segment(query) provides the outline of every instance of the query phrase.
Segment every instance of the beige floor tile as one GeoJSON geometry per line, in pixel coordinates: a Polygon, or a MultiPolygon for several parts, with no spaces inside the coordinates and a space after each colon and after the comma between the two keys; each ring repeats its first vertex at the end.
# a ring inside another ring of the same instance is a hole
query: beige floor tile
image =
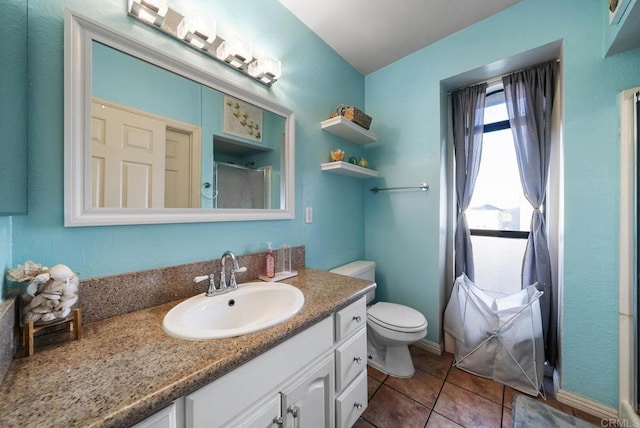
{"type": "Polygon", "coordinates": [[[388,377],[384,384],[406,395],[416,401],[432,409],[444,382],[444,379],[439,378],[421,370],[418,368],[411,378],[402,378],[388,377]]]}
{"type": "Polygon", "coordinates": [[[508,408],[504,407],[503,406],[502,421],[502,428],[511,428],[512,417],[512,410],[508,408]]]}
{"type": "Polygon", "coordinates": [[[353,426],[353,428],[377,428],[362,418],[359,418],[353,426]]]}
{"type": "Polygon", "coordinates": [[[368,376],[369,376],[380,382],[384,382],[388,375],[368,365],[367,366],[367,372],[368,376]]]}
{"type": "Polygon", "coordinates": [[[369,401],[373,395],[381,385],[381,382],[378,381],[370,376],[368,376],[367,383],[368,391],[368,395],[369,401]]]}
{"type": "Polygon", "coordinates": [[[498,404],[502,405],[503,401],[503,392],[504,386],[492,380],[477,376],[474,375],[455,367],[452,367],[446,379],[447,381],[484,397],[498,404]]]}
{"type": "Polygon", "coordinates": [[[373,397],[368,407],[362,416],[366,421],[374,425],[378,428],[411,428],[415,427],[424,428],[430,413],[430,409],[412,400],[400,393],[384,385],[382,385],[373,397]]]}
{"type": "Polygon", "coordinates": [[[513,400],[516,394],[520,394],[520,392],[508,386],[505,386],[504,391],[504,396],[503,403],[504,407],[511,409],[512,409],[513,404],[513,400]]]}
{"type": "Polygon", "coordinates": [[[432,411],[426,426],[426,428],[457,428],[461,427],[461,426],[434,411],[432,411]]]}
{"type": "Polygon", "coordinates": [[[448,372],[451,367],[453,360],[453,355],[446,353],[438,355],[414,346],[410,348],[413,361],[415,367],[420,369],[440,378],[444,379],[447,375],[448,372]]]}
{"type": "Polygon", "coordinates": [[[502,406],[467,390],[447,382],[446,381],[434,408],[436,412],[461,425],[467,427],[479,428],[486,427],[497,428],[501,426],[502,412],[502,406]]]}

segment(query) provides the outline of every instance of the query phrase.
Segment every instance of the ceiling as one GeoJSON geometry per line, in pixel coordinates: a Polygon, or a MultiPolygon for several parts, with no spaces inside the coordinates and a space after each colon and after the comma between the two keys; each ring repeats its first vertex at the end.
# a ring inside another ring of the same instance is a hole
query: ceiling
{"type": "Polygon", "coordinates": [[[365,75],[377,70],[405,56],[515,4],[521,0],[402,0],[398,1],[380,0],[278,0],[288,9],[356,69],[365,75]]]}

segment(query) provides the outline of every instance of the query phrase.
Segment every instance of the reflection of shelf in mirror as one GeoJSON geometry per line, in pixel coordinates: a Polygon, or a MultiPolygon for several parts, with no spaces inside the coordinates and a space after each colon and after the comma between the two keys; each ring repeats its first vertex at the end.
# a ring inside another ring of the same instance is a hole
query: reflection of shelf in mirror
{"type": "Polygon", "coordinates": [[[342,161],[335,161],[321,164],[321,170],[331,172],[336,174],[359,178],[371,178],[378,177],[379,173],[376,171],[371,169],[365,168],[342,161]]]}
{"type": "Polygon", "coordinates": [[[321,122],[321,128],[326,131],[330,132],[341,137],[359,144],[365,144],[374,142],[378,140],[378,136],[372,132],[360,126],[341,116],[336,117],[321,122]]]}
{"type": "Polygon", "coordinates": [[[258,151],[259,152],[263,152],[272,151],[273,149],[262,144],[246,142],[225,137],[218,135],[214,135],[213,139],[215,151],[219,151],[236,154],[245,154],[258,151]]]}

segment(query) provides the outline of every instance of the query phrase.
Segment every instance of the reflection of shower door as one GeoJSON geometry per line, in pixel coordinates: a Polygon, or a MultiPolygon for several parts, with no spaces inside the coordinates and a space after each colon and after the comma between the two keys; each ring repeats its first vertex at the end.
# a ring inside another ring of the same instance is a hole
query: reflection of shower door
{"type": "Polygon", "coordinates": [[[270,208],[270,179],[267,168],[252,169],[237,165],[220,162],[214,162],[214,171],[216,179],[216,208],[257,209],[261,209],[270,208]]]}

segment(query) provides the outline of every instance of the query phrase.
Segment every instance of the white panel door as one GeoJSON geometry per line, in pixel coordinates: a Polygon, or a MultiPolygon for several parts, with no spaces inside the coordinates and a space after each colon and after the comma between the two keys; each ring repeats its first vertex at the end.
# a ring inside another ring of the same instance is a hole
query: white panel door
{"type": "Polygon", "coordinates": [[[162,121],[110,105],[92,102],[92,164],[97,167],[92,170],[92,207],[127,208],[164,208],[166,124],[162,121]]]}
{"type": "Polygon", "coordinates": [[[192,153],[194,144],[191,133],[171,129],[167,129],[166,133],[165,158],[165,208],[200,208],[200,202],[199,191],[196,192],[192,189],[193,177],[195,173],[192,163],[193,158],[192,153]]]}

